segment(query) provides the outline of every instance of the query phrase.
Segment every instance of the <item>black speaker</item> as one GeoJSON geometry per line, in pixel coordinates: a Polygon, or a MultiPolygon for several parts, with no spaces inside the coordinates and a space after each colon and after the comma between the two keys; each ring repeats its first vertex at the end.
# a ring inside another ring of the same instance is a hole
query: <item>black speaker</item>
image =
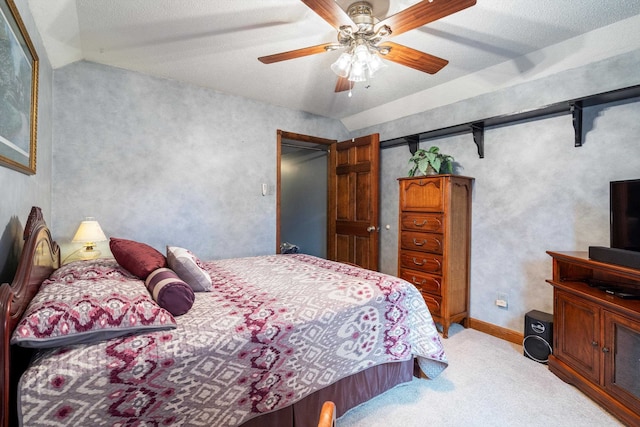
{"type": "Polygon", "coordinates": [[[552,352],[553,326],[553,317],[551,314],[542,312],[537,310],[532,310],[525,315],[524,324],[524,334],[523,347],[524,355],[537,362],[547,364],[549,356],[552,352]]]}
{"type": "Polygon", "coordinates": [[[598,261],[613,264],[624,266],[636,269],[640,269],[640,252],[615,248],[593,246],[589,246],[589,258],[598,261]]]}

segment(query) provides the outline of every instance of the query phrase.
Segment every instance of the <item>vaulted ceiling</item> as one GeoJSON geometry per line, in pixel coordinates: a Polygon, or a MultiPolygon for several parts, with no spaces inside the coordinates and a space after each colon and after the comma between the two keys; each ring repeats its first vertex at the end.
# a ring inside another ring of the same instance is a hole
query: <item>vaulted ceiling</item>
{"type": "MultiPolygon", "coordinates": [[[[30,0],[29,4],[53,68],[58,68],[79,60],[86,60],[206,87],[222,92],[342,120],[348,128],[355,129],[412,113],[410,106],[419,98],[434,98],[437,103],[448,103],[485,91],[533,78],[545,73],[575,66],[581,61],[599,59],[607,49],[611,55],[640,48],[640,0],[478,0],[476,5],[394,37],[392,41],[448,60],[449,64],[436,74],[431,75],[391,62],[370,81],[356,84],[352,92],[334,92],[337,77],[329,68],[341,52],[328,52],[266,65],[258,61],[258,57],[336,41],[336,30],[299,0],[30,0]],[[598,49],[599,53],[591,54],[589,49],[598,49]]],[[[418,0],[372,0],[375,16],[381,20],[415,4],[418,0]]],[[[345,10],[352,1],[336,0],[345,10]]]]}

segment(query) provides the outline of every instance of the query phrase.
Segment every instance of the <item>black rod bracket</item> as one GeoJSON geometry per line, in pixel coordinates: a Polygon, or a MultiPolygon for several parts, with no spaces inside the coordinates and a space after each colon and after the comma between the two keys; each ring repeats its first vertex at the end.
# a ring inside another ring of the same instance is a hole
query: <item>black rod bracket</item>
{"type": "Polygon", "coordinates": [[[418,148],[419,139],[420,139],[419,135],[415,134],[416,135],[409,135],[404,137],[408,144],[411,154],[414,155],[418,148]]]}
{"type": "Polygon", "coordinates": [[[582,136],[583,130],[583,101],[577,101],[571,104],[570,109],[572,116],[572,121],[574,129],[574,147],[581,147],[583,144],[582,136]]]}
{"type": "Polygon", "coordinates": [[[484,158],[484,122],[476,122],[471,124],[471,129],[473,136],[474,141],[477,147],[479,158],[484,158]]]}

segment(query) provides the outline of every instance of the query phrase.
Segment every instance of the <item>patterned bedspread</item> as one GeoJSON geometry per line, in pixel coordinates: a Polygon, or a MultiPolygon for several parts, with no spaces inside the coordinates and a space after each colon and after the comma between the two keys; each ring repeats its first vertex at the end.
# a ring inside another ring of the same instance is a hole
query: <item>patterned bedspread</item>
{"type": "Polygon", "coordinates": [[[309,394],[342,378],[375,365],[417,357],[420,367],[429,378],[436,376],[448,365],[441,342],[430,314],[419,292],[411,284],[394,277],[301,254],[292,254],[221,260],[204,263],[213,280],[213,292],[197,292],[195,303],[189,312],[177,318],[177,329],[112,339],[95,344],[70,346],[41,352],[20,381],[19,404],[23,425],[132,426],[182,425],[187,426],[235,426],[254,417],[289,405],[309,394]]]}

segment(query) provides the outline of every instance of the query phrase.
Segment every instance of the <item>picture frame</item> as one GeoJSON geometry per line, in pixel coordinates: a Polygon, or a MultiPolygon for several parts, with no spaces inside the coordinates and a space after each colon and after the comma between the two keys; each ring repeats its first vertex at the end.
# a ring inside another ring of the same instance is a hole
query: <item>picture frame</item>
{"type": "Polygon", "coordinates": [[[39,59],[23,22],[13,0],[0,0],[0,165],[31,175],[36,174],[37,122],[39,59]]]}

